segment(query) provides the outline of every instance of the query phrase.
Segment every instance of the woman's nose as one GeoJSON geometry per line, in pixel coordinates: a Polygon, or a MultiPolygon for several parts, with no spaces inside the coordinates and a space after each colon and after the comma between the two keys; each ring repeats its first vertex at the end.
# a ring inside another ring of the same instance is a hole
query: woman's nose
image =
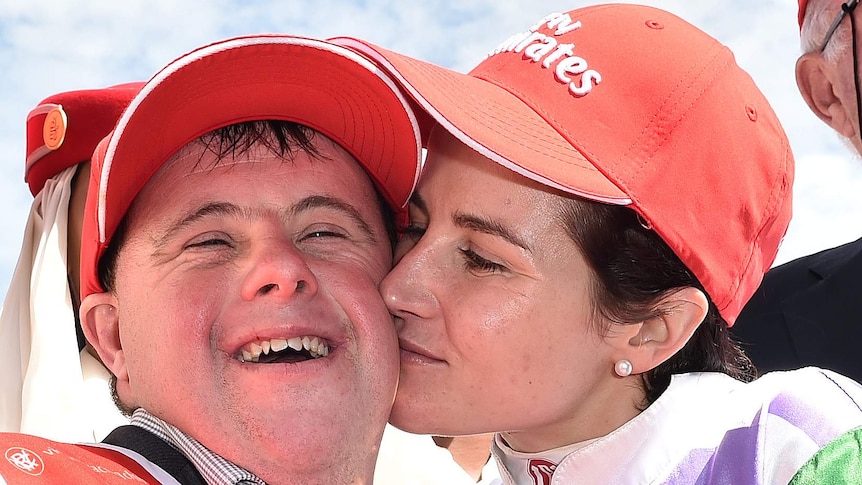
{"type": "Polygon", "coordinates": [[[437,304],[433,289],[436,269],[432,263],[433,253],[427,246],[420,244],[415,246],[402,256],[398,262],[381,283],[381,293],[390,312],[397,317],[406,318],[413,316],[421,318],[429,318],[434,312],[437,304]]]}

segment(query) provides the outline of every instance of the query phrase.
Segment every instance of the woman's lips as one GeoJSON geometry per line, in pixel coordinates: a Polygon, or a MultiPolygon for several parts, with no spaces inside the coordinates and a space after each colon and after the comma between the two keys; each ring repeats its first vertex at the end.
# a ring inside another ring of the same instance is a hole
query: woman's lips
{"type": "Polygon", "coordinates": [[[439,357],[432,352],[422,346],[405,340],[399,339],[399,345],[401,349],[400,355],[401,355],[402,362],[410,362],[420,364],[436,364],[445,363],[445,360],[439,357]]]}

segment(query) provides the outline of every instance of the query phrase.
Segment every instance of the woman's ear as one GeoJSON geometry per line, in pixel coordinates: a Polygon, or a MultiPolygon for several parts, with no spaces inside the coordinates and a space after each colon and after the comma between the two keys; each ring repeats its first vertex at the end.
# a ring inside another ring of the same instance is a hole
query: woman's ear
{"type": "Polygon", "coordinates": [[[80,310],[80,320],[84,334],[88,342],[97,353],[104,364],[117,378],[119,384],[128,381],[128,374],[119,331],[119,310],[117,297],[111,293],[106,292],[87,295],[81,303],[80,310]]]}
{"type": "Polygon", "coordinates": [[[617,362],[624,360],[631,363],[631,374],[638,374],[647,372],[670,358],[685,346],[706,316],[709,306],[707,296],[700,290],[692,286],[671,291],[662,298],[657,305],[659,316],[636,324],[619,325],[615,345],[614,357],[617,362]]]}

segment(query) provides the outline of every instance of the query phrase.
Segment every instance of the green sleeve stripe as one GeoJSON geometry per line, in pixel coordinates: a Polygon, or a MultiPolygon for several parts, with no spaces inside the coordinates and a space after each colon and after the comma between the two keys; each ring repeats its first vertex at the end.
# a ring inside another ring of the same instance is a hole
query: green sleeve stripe
{"type": "Polygon", "coordinates": [[[791,485],[833,484],[837,485],[846,484],[862,484],[862,428],[856,428],[840,436],[822,448],[807,462],[801,467],[789,483],[791,485]]]}

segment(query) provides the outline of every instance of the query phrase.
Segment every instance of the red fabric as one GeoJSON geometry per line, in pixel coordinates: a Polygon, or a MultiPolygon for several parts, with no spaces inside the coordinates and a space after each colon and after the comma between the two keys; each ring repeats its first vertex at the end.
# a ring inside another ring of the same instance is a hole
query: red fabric
{"type": "Polygon", "coordinates": [[[346,49],[320,40],[282,35],[261,35],[229,39],[200,48],[175,60],[149,81],[131,108],[125,112],[114,131],[95,150],[82,236],[81,285],[82,298],[102,290],[97,279],[97,263],[133,200],[149,179],[171,155],[191,141],[217,128],[244,121],[271,119],[297,122],[319,131],[343,147],[363,166],[381,193],[396,211],[404,206],[418,179],[421,159],[421,142],[419,129],[406,101],[392,84],[388,84],[369,61],[346,49]],[[100,213],[104,217],[104,234],[100,229],[100,213]]]}
{"type": "Polygon", "coordinates": [[[422,107],[459,139],[484,155],[526,177],[575,195],[604,203],[629,205],[657,232],[701,282],[730,326],[774,260],[790,219],[793,160],[788,140],[774,112],[749,75],[736,65],[732,53],[712,37],[670,13],[650,7],[620,4],[592,6],[544,18],[529,30],[508,39],[466,76],[350,38],[332,39],[366,54],[395,76],[422,107]]]}
{"type": "Polygon", "coordinates": [[[107,449],[57,442],[34,436],[14,433],[0,433],[0,450],[5,458],[0,459],[0,476],[8,485],[53,484],[63,485],[72,484],[156,484],[160,483],[139,464],[122,453],[107,449]]]}
{"type": "Polygon", "coordinates": [[[27,136],[26,150],[28,162],[25,168],[25,180],[34,196],[42,189],[47,179],[52,177],[69,167],[90,159],[98,142],[111,131],[122,112],[144,83],[128,83],[101,89],[72,91],[56,94],[45,99],[28,115],[26,128],[27,136]],[[46,105],[60,105],[66,116],[65,136],[60,147],[38,157],[35,151],[44,147],[43,128],[47,118],[46,105]]]}
{"type": "Polygon", "coordinates": [[[808,0],[799,0],[798,19],[798,23],[801,30],[806,10],[808,0]]]}

